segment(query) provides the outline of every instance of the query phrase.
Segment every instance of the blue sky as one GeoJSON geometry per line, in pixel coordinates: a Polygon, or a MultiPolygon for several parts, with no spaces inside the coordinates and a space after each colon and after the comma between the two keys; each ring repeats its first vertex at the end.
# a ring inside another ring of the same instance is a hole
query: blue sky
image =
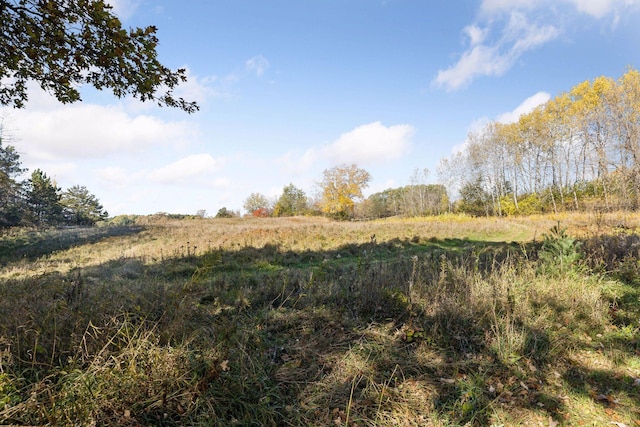
{"type": "Polygon", "coordinates": [[[443,1],[393,0],[184,0],[110,0],[125,26],[158,26],[160,61],[173,68],[187,67],[190,80],[179,89],[179,95],[198,101],[202,110],[192,115],[83,88],[83,103],[63,106],[35,87],[30,93],[30,102],[25,110],[0,109],[6,131],[28,169],[42,168],[64,189],[75,184],[86,185],[103,203],[109,214],[166,212],[192,214],[203,208],[213,216],[221,206],[240,211],[245,198],[255,191],[276,198],[290,182],[312,195],[324,169],[343,163],[355,163],[369,171],[373,178],[366,194],[408,184],[414,169],[429,168],[431,181],[436,182],[438,162],[464,144],[467,134],[489,120],[507,121],[583,81],[603,75],[618,78],[629,67],[640,68],[640,0],[469,0],[443,1]]]}

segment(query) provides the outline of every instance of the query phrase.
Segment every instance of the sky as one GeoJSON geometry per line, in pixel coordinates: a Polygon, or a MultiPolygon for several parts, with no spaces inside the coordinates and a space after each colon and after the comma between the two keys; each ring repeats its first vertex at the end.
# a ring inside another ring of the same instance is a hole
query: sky
{"type": "Polygon", "coordinates": [[[0,108],[5,136],[17,148],[24,167],[43,170],[63,189],[82,184],[99,199],[110,215],[168,213],[194,214],[201,209],[213,216],[221,207],[241,211],[244,200],[253,192],[275,199],[290,182],[313,196],[324,170],[337,165],[355,163],[373,176],[365,195],[409,184],[415,169],[429,169],[429,182],[438,182],[437,164],[464,145],[467,135],[489,121],[511,121],[573,86],[600,76],[618,78],[630,67],[640,69],[640,0],[246,0],[109,0],[125,27],[157,26],[160,62],[173,69],[186,68],[189,81],[178,88],[177,95],[199,102],[200,111],[190,115],[178,109],[162,108],[130,98],[118,99],[110,93],[82,87],[83,102],[64,106],[34,85],[26,109],[0,108]]]}

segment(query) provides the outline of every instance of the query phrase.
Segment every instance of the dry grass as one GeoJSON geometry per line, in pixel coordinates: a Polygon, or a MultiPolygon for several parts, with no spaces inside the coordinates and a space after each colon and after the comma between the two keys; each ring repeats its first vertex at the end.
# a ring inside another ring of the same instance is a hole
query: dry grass
{"type": "Polygon", "coordinates": [[[68,234],[26,232],[3,237],[5,243],[21,240],[22,257],[5,256],[0,278],[0,422],[17,424],[176,425],[347,425],[359,426],[538,425],[602,425],[612,421],[633,425],[640,417],[635,408],[640,406],[640,341],[638,337],[640,266],[640,245],[636,236],[639,215],[619,213],[595,216],[587,214],[498,219],[474,219],[462,216],[341,223],[320,218],[197,220],[139,219],[133,228],[64,231],[68,234]],[[543,235],[559,220],[584,241],[582,261],[565,250],[541,257],[543,235]]]}

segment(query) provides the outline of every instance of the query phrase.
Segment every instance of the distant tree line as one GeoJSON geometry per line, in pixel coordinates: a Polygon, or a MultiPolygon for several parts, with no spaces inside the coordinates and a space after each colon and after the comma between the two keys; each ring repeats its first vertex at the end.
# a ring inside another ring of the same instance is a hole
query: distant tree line
{"type": "Polygon", "coordinates": [[[28,170],[22,168],[19,156],[14,146],[4,144],[0,133],[0,228],[18,226],[92,225],[107,218],[108,214],[95,196],[88,191],[86,187],[77,185],[62,191],[46,173],[39,169],[34,170],[28,179],[20,180],[28,170]]]}
{"type": "MultiPolygon", "coordinates": [[[[470,133],[462,149],[451,157],[442,159],[438,168],[438,183],[429,183],[429,169],[415,170],[407,185],[374,193],[365,198],[363,193],[371,180],[370,173],[354,164],[345,164],[326,169],[317,185],[317,194],[313,198],[291,183],[284,187],[281,196],[271,199],[259,193],[252,193],[242,205],[250,217],[274,217],[304,215],[323,215],[337,219],[370,219],[394,216],[416,216],[437,215],[449,212],[481,216],[523,215],[571,210],[636,210],[640,208],[640,72],[630,67],[618,80],[602,77],[580,83],[512,122],[492,121],[479,130],[470,133]]],[[[239,217],[239,213],[222,208],[216,217],[239,217]]]]}
{"type": "Polygon", "coordinates": [[[446,212],[449,208],[449,199],[446,188],[439,184],[427,184],[429,173],[428,169],[416,170],[410,179],[411,184],[404,187],[390,189],[364,197],[363,192],[368,186],[372,176],[367,171],[354,164],[343,164],[324,170],[322,178],[317,184],[317,198],[308,197],[305,192],[291,183],[283,188],[282,194],[278,198],[270,199],[261,193],[253,193],[245,199],[243,206],[248,216],[261,217],[282,217],[304,215],[323,215],[336,219],[372,219],[393,216],[415,216],[438,215],[446,212]]]}
{"type": "Polygon", "coordinates": [[[460,189],[456,210],[474,215],[508,215],[592,209],[601,210],[624,209],[637,210],[640,206],[640,72],[629,68],[618,80],[602,77],[580,83],[567,92],[562,93],[512,123],[490,122],[482,129],[469,135],[464,150],[441,163],[442,180],[460,189]]]}

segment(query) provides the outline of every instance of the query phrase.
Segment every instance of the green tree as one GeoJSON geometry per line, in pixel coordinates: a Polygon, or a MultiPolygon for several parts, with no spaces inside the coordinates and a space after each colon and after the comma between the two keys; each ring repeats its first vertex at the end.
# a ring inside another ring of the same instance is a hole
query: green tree
{"type": "Polygon", "coordinates": [[[64,216],[67,223],[77,225],[93,225],[97,222],[107,218],[108,214],[95,196],[89,192],[85,186],[81,186],[75,185],[66,190],[62,195],[61,202],[64,209],[64,216]]]}
{"type": "Polygon", "coordinates": [[[33,80],[64,104],[80,100],[78,86],[89,84],[98,89],[109,88],[117,98],[130,95],[143,101],[153,101],[160,105],[180,108],[190,113],[199,109],[196,104],[174,96],[173,90],[180,83],[186,81],[186,70],[171,71],[157,60],[157,29],[153,26],[125,30],[105,0],[0,0],[0,21],[3,25],[0,40],[0,105],[12,105],[20,109],[28,99],[26,82],[33,80]]]}
{"type": "Polygon", "coordinates": [[[60,203],[61,197],[60,190],[44,172],[37,168],[32,174],[30,179],[27,184],[27,204],[34,223],[38,225],[54,225],[61,221],[62,217],[62,206],[60,203]]]}
{"type": "Polygon", "coordinates": [[[2,135],[2,130],[0,126],[0,227],[6,227],[18,225],[22,219],[23,213],[24,201],[22,196],[23,184],[16,179],[25,171],[21,166],[19,159],[19,155],[12,145],[3,146],[2,135]]]}
{"type": "Polygon", "coordinates": [[[476,181],[465,184],[460,191],[460,201],[458,209],[462,212],[475,216],[488,216],[493,214],[493,208],[491,194],[485,190],[481,177],[476,180],[476,181]]]}
{"type": "Polygon", "coordinates": [[[354,164],[348,165],[345,164],[328,169],[323,172],[323,179],[319,184],[322,193],[321,208],[322,212],[338,218],[348,218],[352,216],[356,202],[363,198],[362,190],[368,186],[371,176],[367,171],[358,167],[354,164]]]}
{"type": "Polygon", "coordinates": [[[266,212],[271,213],[272,209],[272,204],[267,197],[259,193],[253,193],[243,202],[243,208],[248,212],[246,213],[252,214],[257,211],[266,212]]]}
{"type": "Polygon", "coordinates": [[[308,203],[306,195],[304,191],[296,187],[290,183],[289,185],[284,187],[282,195],[279,198],[274,208],[274,216],[278,217],[287,216],[294,216],[303,214],[306,212],[308,203]]]}
{"type": "Polygon", "coordinates": [[[232,218],[235,216],[233,211],[231,211],[225,207],[223,207],[219,209],[215,217],[218,218],[232,218]]]}

